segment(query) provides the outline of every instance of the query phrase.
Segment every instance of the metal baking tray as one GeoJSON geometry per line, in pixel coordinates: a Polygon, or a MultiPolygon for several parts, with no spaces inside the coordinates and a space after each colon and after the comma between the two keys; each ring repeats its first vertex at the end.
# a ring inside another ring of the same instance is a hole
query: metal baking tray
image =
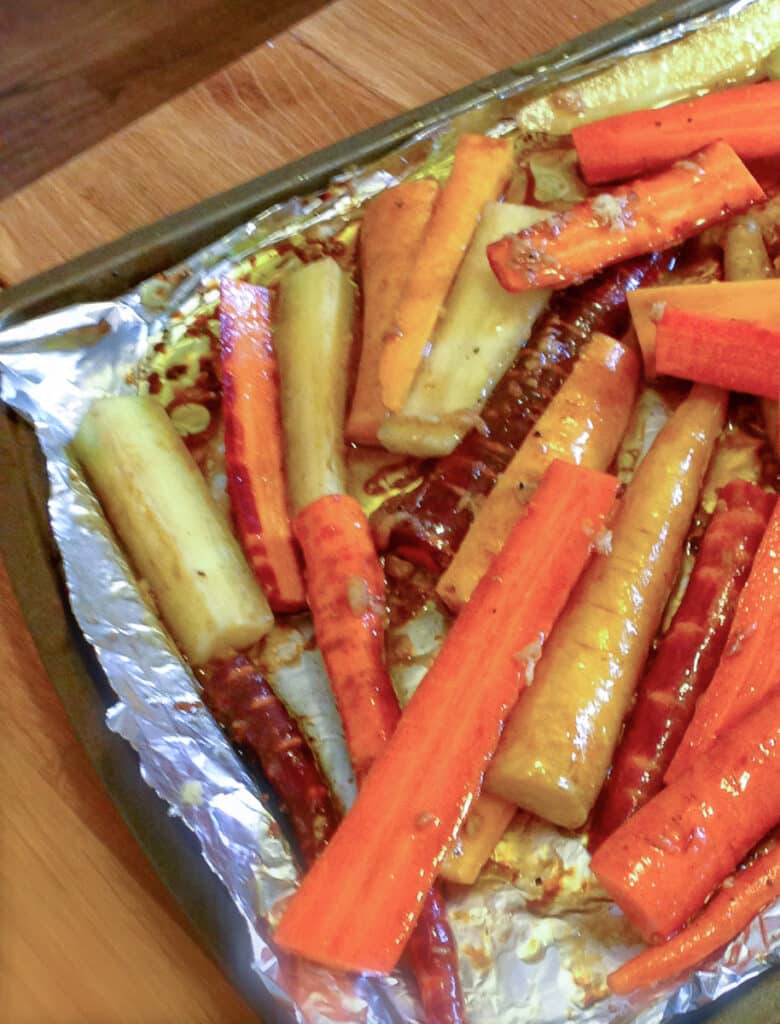
{"type": "MultiPolygon", "coordinates": [[[[115,697],[72,616],[46,514],[46,486],[42,460],[32,430],[7,409],[0,418],[0,481],[4,498],[0,506],[0,549],[15,592],[43,662],[75,730],[118,809],[159,874],[186,913],[196,936],[265,1024],[287,1019],[262,979],[252,971],[250,949],[245,927],[219,882],[205,864],[193,836],[182,823],[168,815],[166,806],[141,779],[136,756],[128,744],[105,727],[105,714],[115,697]]],[[[547,89],[565,78],[573,78],[586,66],[680,21],[720,9],[722,0],[660,0],[549,51],[166,218],[0,293],[0,329],[73,303],[112,298],[182,260],[275,203],[319,190],[340,170],[377,159],[412,136],[441,120],[467,111],[512,88],[547,89]]],[[[700,1012],[676,1019],[687,1022],[721,1019],[724,1005],[739,1000],[734,1017],[727,1007],[724,1020],[770,1023],[766,1008],[773,1005],[772,971],[700,1012]]]]}

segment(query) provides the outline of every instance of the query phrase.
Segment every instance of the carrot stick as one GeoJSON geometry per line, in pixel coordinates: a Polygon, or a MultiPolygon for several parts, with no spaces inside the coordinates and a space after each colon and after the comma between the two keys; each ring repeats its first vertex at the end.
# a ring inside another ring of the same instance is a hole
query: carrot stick
{"type": "Polygon", "coordinates": [[[572,209],[488,246],[488,258],[502,286],[511,292],[547,286],[559,289],[585,279],[601,268],[636,255],[669,247],[763,198],[763,191],[730,147],[718,141],[667,170],[647,178],[642,178],[586,201],[572,209]]]}
{"type": "Polygon", "coordinates": [[[585,348],[573,371],[505,470],[478,512],[455,557],[437,585],[438,594],[455,611],[467,601],[495,555],[501,548],[548,466],[557,458],[601,470],[607,469],[626,430],[638,391],[640,361],[635,351],[606,335],[596,334],[585,348]]]}
{"type": "Polygon", "coordinates": [[[502,720],[516,699],[536,655],[588,557],[592,540],[585,521],[598,525],[611,506],[616,490],[615,478],[557,461],[547,472],[525,516],[517,524],[507,544],[448,634],[440,653],[406,709],[380,760],[367,775],[353,808],[287,908],[275,935],[282,947],[319,962],[351,970],[391,971],[421,910],[421,894],[426,892],[478,789],[485,766],[498,741],[502,720]]]}
{"type": "Polygon", "coordinates": [[[447,881],[469,885],[473,884],[511,822],[517,814],[517,808],[515,804],[483,791],[472,805],[460,831],[455,845],[442,862],[439,876],[447,881]]]}
{"type": "Polygon", "coordinates": [[[574,127],[572,135],[584,178],[590,185],[623,179],[656,170],[718,140],[727,142],[743,160],[747,160],[780,154],[780,82],[768,81],[729,89],[657,109],[646,109],[574,127]]]}
{"type": "Polygon", "coordinates": [[[642,352],[647,376],[652,377],[656,375],[655,362],[656,336],[658,325],[666,308],[671,307],[691,313],[750,321],[754,324],[770,329],[776,329],[780,319],[780,279],[772,279],[761,281],[743,281],[677,285],[637,289],[627,296],[632,318],[642,352]]]}
{"type": "Polygon", "coordinates": [[[649,948],[633,958],[609,975],[607,980],[611,993],[623,995],[641,987],[664,981],[689,970],[723,947],[745,928],[756,915],[768,907],[777,899],[780,882],[780,845],[775,838],[769,848],[752,863],[725,881],[718,892],[695,919],[683,930],[663,944],[649,948]]]}
{"type": "Polygon", "coordinates": [[[305,861],[309,865],[322,851],[338,824],[338,813],[312,753],[295,722],[259,672],[245,656],[209,668],[203,684],[203,700],[234,742],[250,751],[257,757],[266,776],[287,809],[305,861]]]}
{"type": "Polygon", "coordinates": [[[780,331],[767,329],[755,323],[698,314],[667,306],[656,328],[656,371],[660,373],[773,399],[780,395],[780,331]]]}
{"type": "Polygon", "coordinates": [[[675,262],[672,253],[650,255],[612,268],[580,287],[553,294],[549,309],[539,320],[528,343],[498,385],[482,411],[482,429],[472,429],[452,454],[438,460],[430,473],[415,489],[386,501],[371,517],[376,534],[388,541],[392,552],[439,575],[453,559],[484,496],[488,494],[565,380],[579,354],[596,332],[620,337],[628,327],[627,292],[656,279],[675,262]]]}
{"type": "MultiPolygon", "coordinates": [[[[384,647],[385,581],[366,518],[357,502],[347,495],[325,496],[306,507],[296,516],[294,527],[305,557],[310,603],[318,645],[324,660],[344,727],[345,735],[355,776],[360,783],[394,731],[402,713],[383,661],[384,647]]],[[[455,945],[441,897],[434,885],[423,902],[421,918],[409,944],[410,961],[417,980],[427,1024],[460,1024],[464,1019],[455,945]]]]}
{"type": "Polygon", "coordinates": [[[780,574],[776,572],[780,553],[780,507],[776,506],[757,553],[747,582],[739,600],[726,645],[725,652],[709,687],[698,703],[693,718],[667,771],[665,781],[671,782],[687,773],[703,753],[707,751],[724,732],[738,723],[740,719],[762,703],[777,687],[780,680],[780,662],[778,658],[776,640],[780,626],[780,574]]]}
{"type": "Polygon", "coordinates": [[[651,667],[643,679],[607,781],[601,793],[589,827],[589,845],[593,849],[661,789],[664,774],[694,712],[696,702],[712,678],[725,645],[736,604],[776,499],[756,485],[737,479],[720,490],[715,511],[703,537],[686,592],[669,629],[661,641],[651,667]]]}
{"type": "Polygon", "coordinates": [[[226,461],[229,497],[240,540],[248,560],[273,609],[277,611],[292,611],[305,607],[305,596],[298,555],[294,545],[287,507],[279,394],[279,374],[271,337],[269,292],[263,288],[223,278],[220,283],[220,336],[226,461]]]}
{"type": "Polygon", "coordinates": [[[395,729],[401,714],[384,661],[385,579],[372,540],[369,525],[358,503],[348,495],[329,495],[312,502],[296,515],[293,526],[305,559],[309,603],[313,617],[318,647],[322,655],[344,726],[346,739],[356,777],[361,780],[395,729]]]}
{"type": "Polygon", "coordinates": [[[362,346],[354,395],[345,433],[348,440],[369,445],[377,445],[377,432],[386,414],[382,400],[379,376],[379,365],[384,337],[392,328],[394,315],[405,283],[415,259],[438,192],[438,184],[430,178],[404,183],[384,191],[367,204],[360,231],[360,263],[363,312],[362,346]]]}
{"type": "Polygon", "coordinates": [[[388,409],[397,412],[403,405],[454,279],[485,203],[499,198],[510,179],[513,153],[511,140],[465,134],[457,142],[452,171],[435,205],[412,268],[404,286],[391,329],[386,336],[380,363],[380,377],[383,402],[388,409]]]}
{"type": "Polygon", "coordinates": [[[602,788],[622,726],[679,567],[682,550],[711,453],[725,420],[726,394],[697,385],[661,431],[633,477],[601,553],[587,569],[558,624],[530,686],[508,719],[502,740],[486,779],[486,789],[564,828],[578,828],[584,824],[602,788]]]}
{"type": "Polygon", "coordinates": [[[780,819],[780,692],[775,694],[723,735],[716,747],[698,757],[684,775],[662,790],[602,844],[591,859],[591,868],[604,888],[644,937],[653,942],[667,937],[684,925],[748,852],[780,819]]]}

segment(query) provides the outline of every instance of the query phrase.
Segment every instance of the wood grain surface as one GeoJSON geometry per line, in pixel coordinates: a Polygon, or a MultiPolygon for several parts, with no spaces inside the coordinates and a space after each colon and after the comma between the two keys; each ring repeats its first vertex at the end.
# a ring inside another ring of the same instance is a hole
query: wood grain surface
{"type": "MultiPolygon", "coordinates": [[[[565,5],[512,0],[338,0],[287,32],[0,203],[0,278],[14,282],[125,232],[567,39],[639,6],[634,0],[571,0],[565,5]]],[[[152,872],[98,782],[76,740],[34,650],[4,575],[0,575],[0,665],[6,696],[0,736],[4,798],[0,867],[0,1018],[10,1024],[241,1024],[252,1015],[195,943],[172,900],[152,872]]],[[[125,53],[143,52],[143,33],[134,25],[116,28],[129,34],[125,53]]],[[[145,4],[153,12],[150,30],[179,4],[145,4]]],[[[57,60],[67,81],[67,53],[62,49],[57,60]]],[[[188,0],[204,10],[218,8],[206,0],[188,0]]],[[[234,11],[247,11],[251,5],[235,3],[234,11]]]]}
{"type": "Polygon", "coordinates": [[[152,0],[5,0],[0,3],[0,37],[3,57],[0,67],[0,197],[14,191],[201,80],[323,5],[327,0],[195,0],[152,0]]]}
{"type": "Polygon", "coordinates": [[[43,178],[0,203],[0,280],[11,284],[133,229],[353,133],[591,29],[640,6],[638,0],[574,0],[565,4],[536,4],[528,0],[363,0],[339,0],[285,33],[43,178]]]}

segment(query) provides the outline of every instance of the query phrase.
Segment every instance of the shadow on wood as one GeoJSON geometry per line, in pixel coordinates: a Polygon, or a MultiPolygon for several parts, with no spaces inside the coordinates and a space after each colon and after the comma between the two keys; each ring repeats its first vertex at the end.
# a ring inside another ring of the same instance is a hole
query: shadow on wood
{"type": "Polygon", "coordinates": [[[10,193],[201,80],[324,5],[327,0],[23,0],[0,0],[0,37],[4,54],[0,70],[0,197],[10,193]]]}

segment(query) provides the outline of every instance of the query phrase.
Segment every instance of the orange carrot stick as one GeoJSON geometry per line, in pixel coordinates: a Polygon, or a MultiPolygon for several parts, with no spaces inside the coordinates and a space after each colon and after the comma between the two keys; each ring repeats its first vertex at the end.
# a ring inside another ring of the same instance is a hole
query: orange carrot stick
{"type": "Polygon", "coordinates": [[[749,851],[780,819],[780,691],[722,736],[714,748],[698,757],[686,773],[660,792],[603,843],[592,857],[591,868],[611,898],[619,905],[634,926],[650,941],[663,940],[685,924],[749,851]]]}
{"type": "Polygon", "coordinates": [[[223,277],[220,286],[220,329],[226,461],[229,497],[240,540],[248,560],[273,609],[277,611],[293,611],[305,606],[304,586],[288,515],[283,457],[283,444],[279,403],[279,375],[271,337],[269,292],[263,288],[223,277]]]}
{"type": "Polygon", "coordinates": [[[312,502],[296,515],[293,526],[305,558],[308,594],[318,646],[323,658],[344,726],[346,739],[356,777],[361,780],[395,729],[401,713],[384,662],[385,579],[373,543],[368,523],[358,503],[348,495],[329,495],[312,502]]]}
{"type": "Polygon", "coordinates": [[[717,507],[705,532],[685,594],[669,629],[661,640],[651,667],[641,682],[629,720],[589,826],[589,846],[593,849],[660,790],[665,772],[695,710],[695,704],[712,679],[723,650],[739,596],[774,505],[774,496],[743,480],[733,480],[719,491],[717,507]]]}
{"type": "Polygon", "coordinates": [[[583,176],[588,183],[595,184],[623,179],[656,170],[718,140],[726,141],[741,158],[747,160],[780,154],[780,82],[768,81],[729,89],[657,109],[641,110],[574,127],[572,135],[583,176]]]}
{"type": "Polygon", "coordinates": [[[422,900],[479,787],[486,763],[498,743],[502,721],[515,701],[541,644],[563,606],[590,553],[593,525],[603,520],[615,497],[616,481],[607,475],[557,461],[546,473],[526,515],[516,525],[505,547],[456,621],[433,666],[412,699],[386,749],[364,781],[355,805],[287,908],[275,936],[283,948],[320,962],[350,970],[391,971],[421,910],[422,900]]]}
{"type": "Polygon", "coordinates": [[[633,256],[670,247],[764,197],[763,191],[733,150],[726,144],[719,141],[653,177],[642,178],[586,201],[572,209],[488,246],[488,259],[502,286],[511,292],[541,287],[562,288],[587,278],[601,268],[633,256]]]}
{"type": "MultiPolygon", "coordinates": [[[[294,527],[306,560],[309,599],[319,648],[324,660],[342,720],[353,769],[359,784],[384,747],[400,719],[400,708],[382,657],[385,607],[383,571],[374,547],[367,521],[358,503],[346,495],[324,496],[306,507],[296,516],[294,527]]],[[[427,1024],[461,1024],[465,1020],[459,981],[457,951],[441,896],[435,885],[423,900],[421,916],[409,942],[409,959],[418,984],[427,1024]]]]}
{"type": "Polygon", "coordinates": [[[369,445],[377,445],[377,432],[387,412],[382,401],[379,366],[385,335],[392,329],[394,316],[404,286],[415,259],[438,192],[438,185],[432,178],[402,183],[382,192],[367,204],[360,231],[360,264],[363,310],[362,346],[354,395],[345,431],[348,440],[369,445]]]}
{"type": "Polygon", "coordinates": [[[767,329],[755,323],[693,313],[667,305],[656,328],[656,371],[660,373],[773,399],[780,395],[780,331],[767,329]]]}
{"type": "Polygon", "coordinates": [[[467,134],[461,136],[456,146],[452,172],[438,198],[413,265],[404,286],[391,329],[387,334],[380,362],[380,379],[384,405],[393,412],[400,410],[408,393],[447,296],[485,203],[499,198],[511,177],[513,145],[510,140],[467,134]]]}
{"type": "Polygon", "coordinates": [[[776,329],[780,318],[780,279],[767,279],[677,285],[634,289],[627,297],[632,319],[642,351],[647,377],[655,376],[655,348],[658,323],[667,307],[674,307],[691,313],[750,321],[768,329],[776,329]]]}
{"type": "Polygon", "coordinates": [[[670,782],[686,774],[719,737],[753,709],[760,706],[780,685],[780,659],[776,640],[780,626],[780,574],[778,570],[780,555],[780,506],[776,505],[754,561],[750,575],[739,600],[724,654],[710,685],[698,703],[693,718],[665,775],[665,781],[670,782]]]}
{"type": "Polygon", "coordinates": [[[752,918],[772,904],[778,896],[780,884],[780,844],[773,838],[770,847],[752,863],[724,882],[719,891],[689,926],[660,946],[651,947],[636,956],[608,976],[608,986],[613,993],[622,995],[644,986],[667,980],[689,970],[728,943],[749,924],[752,918]]]}

